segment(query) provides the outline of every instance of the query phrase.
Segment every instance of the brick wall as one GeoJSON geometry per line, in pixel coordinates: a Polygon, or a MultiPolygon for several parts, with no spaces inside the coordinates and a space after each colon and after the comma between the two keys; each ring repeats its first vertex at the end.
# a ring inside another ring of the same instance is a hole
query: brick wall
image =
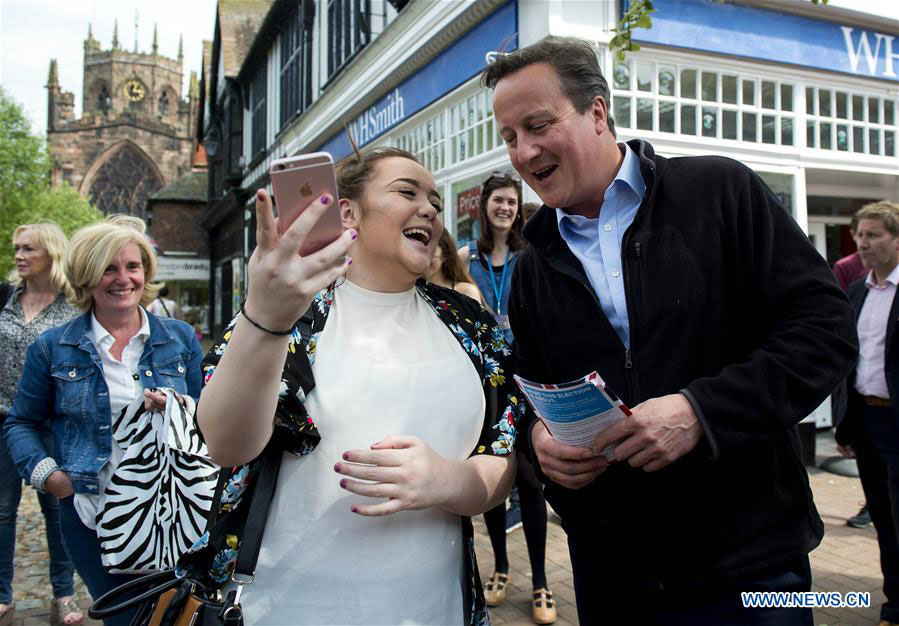
{"type": "Polygon", "coordinates": [[[208,258],[209,251],[206,239],[206,233],[201,223],[202,216],[205,210],[205,204],[164,201],[156,201],[150,205],[152,209],[151,234],[156,241],[161,254],[172,252],[195,252],[199,257],[208,258]]]}

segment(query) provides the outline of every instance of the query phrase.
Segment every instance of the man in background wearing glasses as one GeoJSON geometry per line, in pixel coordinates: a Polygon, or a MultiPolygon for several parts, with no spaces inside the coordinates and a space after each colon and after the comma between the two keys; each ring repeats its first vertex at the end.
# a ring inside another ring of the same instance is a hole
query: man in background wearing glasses
{"type": "Polygon", "coordinates": [[[580,623],[585,624],[813,624],[810,608],[743,608],[740,591],[808,591],[812,580],[807,553],[819,543],[823,530],[800,458],[796,424],[813,411],[850,370],[857,354],[852,310],[826,264],[769,188],[749,168],[720,157],[662,158],[643,140],[618,143],[608,111],[609,89],[588,42],[550,38],[498,58],[484,71],[484,83],[494,89],[494,114],[514,167],[545,204],[524,228],[528,242],[512,281],[510,315],[521,376],[540,383],[563,383],[596,370],[634,413],[601,433],[591,449],[561,445],[530,412],[517,440],[536,457],[549,499],[568,534],[580,623]],[[596,452],[616,441],[615,461],[611,466],[596,452]]]}

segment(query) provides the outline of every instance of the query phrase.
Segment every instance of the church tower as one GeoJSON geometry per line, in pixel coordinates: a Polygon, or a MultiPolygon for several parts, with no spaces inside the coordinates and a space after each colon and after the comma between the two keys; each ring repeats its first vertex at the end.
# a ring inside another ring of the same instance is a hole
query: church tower
{"type": "Polygon", "coordinates": [[[155,25],[150,53],[138,50],[137,34],[133,51],[126,50],[120,43],[117,22],[110,47],[106,50],[94,36],[90,25],[83,46],[83,77],[82,116],[75,120],[73,94],[62,91],[59,81],[57,60],[51,60],[48,81],[48,141],[54,165],[51,179],[54,184],[70,183],[105,213],[127,213],[144,217],[146,201],[151,194],[190,171],[196,117],[191,92],[183,98],[183,56],[180,44],[177,59],[160,54],[155,25]]]}

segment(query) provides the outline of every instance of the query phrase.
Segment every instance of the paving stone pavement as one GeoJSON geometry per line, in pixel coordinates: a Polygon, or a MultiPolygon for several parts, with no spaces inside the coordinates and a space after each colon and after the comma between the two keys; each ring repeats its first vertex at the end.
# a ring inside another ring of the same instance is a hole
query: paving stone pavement
{"type": "MultiPolygon", "coordinates": [[[[813,589],[817,591],[867,591],[871,593],[871,607],[866,609],[816,609],[815,626],[867,626],[877,624],[880,604],[884,601],[874,528],[852,529],[845,525],[846,518],[855,514],[864,498],[858,480],[811,469],[810,478],[815,500],[826,527],[824,541],[811,555],[814,580],[813,589]]],[[[19,512],[14,583],[14,598],[17,608],[14,626],[35,626],[49,624],[52,595],[47,574],[48,556],[44,539],[43,518],[33,491],[25,488],[19,512]]],[[[505,605],[490,610],[492,624],[508,626],[530,626],[530,570],[523,533],[519,528],[507,537],[510,567],[510,593],[505,605]]],[[[546,567],[548,582],[558,602],[559,626],[572,626],[578,624],[569,557],[564,533],[556,523],[550,522],[548,531],[546,567]]],[[[493,557],[482,516],[475,519],[477,553],[482,578],[486,579],[493,572],[493,557]]],[[[89,597],[83,584],[76,576],[76,589],[84,607],[89,606],[89,597]]],[[[819,456],[819,462],[831,449],[824,435],[824,455],[819,456]]],[[[100,624],[87,619],[85,624],[100,624]]]]}

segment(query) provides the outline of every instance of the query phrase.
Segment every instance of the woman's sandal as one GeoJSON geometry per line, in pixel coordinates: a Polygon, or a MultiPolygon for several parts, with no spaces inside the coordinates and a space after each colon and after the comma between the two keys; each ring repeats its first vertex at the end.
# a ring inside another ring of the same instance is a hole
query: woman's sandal
{"type": "Polygon", "coordinates": [[[495,572],[485,585],[484,590],[485,599],[487,606],[493,607],[502,605],[506,599],[508,581],[509,577],[507,572],[495,572]]]}
{"type": "Polygon", "coordinates": [[[4,608],[0,609],[0,626],[11,626],[15,613],[15,604],[16,603],[12,602],[4,606],[4,608]]]}
{"type": "Polygon", "coordinates": [[[61,626],[82,626],[84,623],[84,615],[82,610],[78,605],[74,596],[53,599],[53,610],[51,613],[51,623],[61,626]]]}
{"type": "Polygon", "coordinates": [[[556,606],[556,601],[554,600],[552,592],[545,588],[541,588],[533,591],[532,596],[532,619],[537,624],[543,625],[555,623],[558,618],[556,606]]]}

